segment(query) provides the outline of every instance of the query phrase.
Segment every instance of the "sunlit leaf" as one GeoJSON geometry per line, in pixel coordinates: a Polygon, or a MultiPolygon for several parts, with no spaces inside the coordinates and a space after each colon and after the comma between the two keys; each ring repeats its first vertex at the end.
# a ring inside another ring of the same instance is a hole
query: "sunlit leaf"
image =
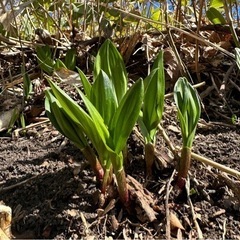
{"type": "Polygon", "coordinates": [[[184,147],[191,147],[195,134],[197,123],[200,117],[201,111],[200,103],[198,95],[196,91],[187,80],[186,78],[179,78],[174,87],[174,99],[176,103],[178,110],[178,115],[182,134],[183,142],[184,147]]]}
{"type": "Polygon", "coordinates": [[[80,78],[82,82],[83,86],[86,96],[90,99],[91,89],[92,87],[90,83],[85,75],[82,71],[81,69],[77,68],[80,78]]]}
{"type": "Polygon", "coordinates": [[[76,125],[74,128],[74,122],[69,119],[63,110],[62,106],[60,104],[48,89],[46,92],[45,108],[47,114],[52,123],[57,130],[69,139],[74,143],[78,145],[82,149],[87,145],[87,141],[82,133],[80,128],[76,129],[76,125]]]}
{"type": "Polygon", "coordinates": [[[69,49],[66,54],[64,61],[65,66],[69,69],[72,70],[74,70],[76,65],[76,49],[72,49],[74,48],[70,49],[69,49]]]}
{"type": "MultiPolygon", "coordinates": [[[[105,149],[105,145],[106,141],[108,138],[108,131],[104,124],[103,120],[100,115],[96,110],[94,112],[94,106],[92,105],[88,108],[93,112],[91,112],[93,116],[94,114],[95,120],[91,117],[72,99],[61,89],[55,84],[50,80],[48,78],[48,81],[51,87],[52,91],[54,95],[61,105],[64,111],[70,119],[80,126],[86,135],[91,141],[94,145],[94,146],[98,151],[100,153],[105,149]]],[[[81,92],[81,97],[82,97],[84,101],[90,101],[84,96],[81,92]]]]}
{"type": "Polygon", "coordinates": [[[143,115],[142,119],[144,126],[147,130],[148,131],[148,135],[144,135],[148,140],[149,141],[153,141],[157,127],[161,120],[163,111],[164,104],[165,84],[165,79],[163,61],[163,53],[162,51],[158,54],[157,58],[154,63],[153,68],[150,74],[144,81],[145,91],[144,95],[143,110],[143,115]]]}
{"type": "Polygon", "coordinates": [[[223,7],[224,5],[224,1],[222,0],[210,0],[209,8],[214,8],[218,9],[223,7]]]}
{"type": "Polygon", "coordinates": [[[212,7],[208,9],[206,13],[207,16],[210,21],[214,24],[220,24],[222,25],[226,24],[226,21],[221,12],[215,8],[212,7]]]}
{"type": "Polygon", "coordinates": [[[38,62],[42,70],[49,74],[52,74],[54,68],[55,62],[52,57],[52,52],[49,46],[47,45],[41,47],[37,45],[36,50],[38,62]]]}
{"type": "Polygon", "coordinates": [[[100,48],[95,60],[94,69],[94,76],[95,80],[96,78],[102,69],[108,76],[112,81],[115,89],[118,102],[120,102],[120,101],[126,92],[127,88],[127,75],[125,66],[122,57],[112,42],[108,39],[107,39],[100,48]]]}
{"type": "Polygon", "coordinates": [[[106,125],[108,125],[114,114],[116,110],[118,104],[117,103],[117,99],[115,91],[115,89],[112,82],[104,71],[100,71],[100,72],[91,89],[91,101],[94,105],[103,118],[106,125]]]}
{"type": "Polygon", "coordinates": [[[162,13],[161,9],[158,9],[154,10],[154,11],[151,16],[151,19],[157,21],[159,21],[162,17],[162,13]]]}
{"type": "Polygon", "coordinates": [[[113,147],[117,154],[121,151],[122,151],[126,144],[128,138],[138,118],[142,104],[144,92],[143,80],[138,80],[128,91],[121,101],[119,106],[114,115],[110,125],[110,133],[112,137],[113,135],[113,147]]]}

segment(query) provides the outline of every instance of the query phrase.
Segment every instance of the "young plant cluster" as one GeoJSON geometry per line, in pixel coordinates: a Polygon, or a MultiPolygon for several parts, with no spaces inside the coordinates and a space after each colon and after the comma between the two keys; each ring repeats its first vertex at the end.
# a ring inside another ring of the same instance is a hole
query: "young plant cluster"
{"type": "MultiPolygon", "coordinates": [[[[101,190],[104,194],[108,186],[113,180],[113,173],[115,174],[119,195],[123,203],[128,207],[129,201],[129,195],[124,166],[124,158],[127,147],[127,140],[137,122],[140,128],[145,141],[145,155],[147,170],[147,175],[152,175],[152,166],[155,154],[154,153],[157,129],[163,115],[165,86],[163,59],[163,51],[160,52],[155,61],[150,74],[145,80],[139,79],[128,89],[128,83],[127,72],[122,57],[114,45],[110,40],[106,40],[99,50],[95,60],[93,74],[93,83],[90,82],[82,71],[78,69],[79,74],[83,88],[83,92],[75,86],[80,98],[84,104],[84,109],[50,79],[48,79],[50,88],[46,90],[45,108],[48,116],[55,128],[74,143],[82,152],[85,158],[87,159],[101,184],[101,190]]],[[[181,160],[179,164],[179,181],[186,178],[190,162],[190,151],[195,132],[197,122],[200,115],[199,101],[196,93],[186,79],[180,78],[175,87],[175,98],[177,105],[180,124],[182,130],[184,147],[183,147],[181,160]]]]}

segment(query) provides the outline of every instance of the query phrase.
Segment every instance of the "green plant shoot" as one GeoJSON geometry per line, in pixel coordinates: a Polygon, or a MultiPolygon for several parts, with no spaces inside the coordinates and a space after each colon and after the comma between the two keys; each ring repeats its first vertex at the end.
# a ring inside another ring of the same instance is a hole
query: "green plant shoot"
{"type": "MultiPolygon", "coordinates": [[[[117,180],[120,197],[123,202],[127,204],[128,200],[128,192],[123,162],[122,151],[126,144],[128,138],[139,115],[143,98],[143,89],[144,89],[142,80],[137,81],[127,92],[121,101],[112,118],[108,126],[105,125],[103,119],[97,110],[87,97],[78,89],[80,96],[84,102],[88,112],[84,110],[76,103],[54,83],[50,80],[48,80],[53,94],[60,104],[60,105],[55,104],[58,103],[52,99],[51,102],[51,106],[50,111],[48,106],[49,100],[46,100],[46,108],[54,117],[50,118],[54,125],[64,133],[64,135],[76,143],[76,137],[74,133],[78,132],[78,134],[82,132],[92,143],[98,153],[100,161],[105,170],[108,172],[111,162],[117,180]],[[60,107],[67,119],[60,119],[59,114],[52,110],[58,111],[60,107]],[[79,127],[77,132],[75,128],[69,130],[71,125],[79,127]],[[55,120],[59,120],[57,125],[55,120]],[[63,127],[67,125],[67,130],[63,127]],[[74,136],[71,135],[72,132],[74,136]]],[[[47,99],[50,99],[49,91],[46,92],[47,99]]],[[[105,187],[104,185],[103,191],[105,191],[105,187]]],[[[81,150],[81,145],[78,146],[81,150]]]]}
{"type": "Polygon", "coordinates": [[[123,59],[121,55],[117,50],[113,43],[108,39],[103,43],[103,44],[99,50],[98,54],[97,54],[94,66],[94,73],[95,79],[99,74],[102,69],[108,76],[110,80],[111,78],[112,83],[115,88],[116,95],[119,103],[123,97],[126,92],[127,88],[127,74],[123,59]]]}
{"type": "Polygon", "coordinates": [[[82,149],[86,144],[86,139],[90,140],[96,150],[99,157],[99,161],[104,171],[104,177],[102,187],[104,193],[110,178],[110,174],[112,167],[116,177],[120,199],[124,204],[128,205],[128,191],[123,162],[123,156],[122,152],[126,145],[129,136],[139,116],[142,105],[144,93],[144,86],[142,80],[137,81],[131,88],[127,90],[126,73],[119,75],[117,82],[116,73],[119,69],[115,70],[116,66],[109,63],[108,74],[103,70],[98,71],[98,67],[108,66],[108,56],[111,56],[113,62],[118,62],[123,63],[117,50],[113,44],[107,40],[102,46],[99,51],[99,57],[96,58],[94,80],[92,86],[81,70],[78,71],[83,84],[85,95],[80,89],[76,88],[85,106],[86,111],[80,106],[52,81],[48,80],[51,90],[46,90],[46,99],[45,106],[51,120],[58,130],[71,140],[82,149]],[[102,54],[107,54],[104,61],[102,54]],[[60,114],[63,114],[60,120],[60,114]],[[115,80],[112,79],[115,75],[115,80]],[[66,129],[65,125],[69,126],[66,129]]]}
{"type": "Polygon", "coordinates": [[[178,111],[178,116],[181,130],[183,146],[182,145],[181,156],[178,165],[178,170],[177,185],[181,188],[183,188],[185,184],[185,180],[187,176],[191,161],[191,150],[193,142],[195,135],[197,124],[200,117],[201,111],[200,103],[198,95],[196,91],[187,80],[185,77],[179,78],[174,87],[174,99],[176,103],[178,111]]]}
{"type": "Polygon", "coordinates": [[[152,69],[149,76],[144,80],[145,91],[144,96],[144,100],[141,115],[140,113],[139,122],[140,128],[145,140],[145,155],[147,176],[152,176],[152,167],[155,156],[155,145],[156,139],[157,127],[161,120],[164,107],[165,82],[164,68],[163,63],[163,53],[161,50],[155,61],[152,69]]]}
{"type": "Polygon", "coordinates": [[[97,158],[95,154],[89,145],[85,136],[83,133],[82,129],[76,123],[72,121],[69,117],[63,110],[63,108],[59,102],[54,96],[52,91],[50,90],[46,90],[45,107],[47,115],[54,126],[58,131],[74,143],[82,152],[85,158],[87,159],[91,166],[95,174],[100,181],[103,177],[103,169],[97,158]]]}

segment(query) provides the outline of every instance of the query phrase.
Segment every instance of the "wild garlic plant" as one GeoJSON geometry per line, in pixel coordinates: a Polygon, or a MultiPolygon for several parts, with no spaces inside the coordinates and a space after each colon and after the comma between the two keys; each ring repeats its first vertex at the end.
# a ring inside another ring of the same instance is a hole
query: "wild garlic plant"
{"type": "Polygon", "coordinates": [[[142,80],[136,81],[130,89],[127,89],[127,76],[124,63],[120,54],[110,40],[106,40],[100,49],[96,57],[94,67],[94,80],[92,85],[84,74],[80,69],[79,73],[84,89],[84,94],[80,89],[76,87],[78,93],[85,106],[85,109],[79,105],[51,80],[48,80],[50,87],[46,92],[46,101],[45,103],[46,109],[54,126],[62,133],[71,140],[82,150],[89,146],[88,141],[89,139],[96,151],[99,159],[93,158],[88,159],[96,174],[101,177],[102,169],[104,173],[102,187],[102,192],[106,191],[107,186],[111,180],[111,170],[112,168],[116,178],[120,198],[125,205],[128,205],[129,199],[129,195],[123,161],[123,150],[127,144],[127,140],[139,116],[142,105],[144,93],[144,86],[142,80]],[[64,117],[60,121],[60,114],[64,117]],[[68,125],[67,129],[63,126],[68,125]]]}
{"type": "Polygon", "coordinates": [[[185,185],[185,182],[187,177],[191,162],[191,150],[193,142],[195,135],[197,124],[201,114],[201,110],[199,97],[196,91],[188,81],[185,77],[179,78],[174,87],[174,99],[176,103],[178,111],[178,117],[180,124],[181,131],[182,137],[182,142],[183,146],[182,147],[180,160],[179,160],[177,169],[178,171],[177,182],[177,186],[182,189],[185,185]]]}
{"type": "Polygon", "coordinates": [[[145,143],[145,154],[146,168],[147,176],[152,176],[152,166],[154,161],[155,155],[156,134],[157,132],[158,126],[162,118],[164,106],[165,82],[165,78],[163,62],[163,51],[160,51],[155,61],[152,69],[149,76],[144,79],[144,98],[142,110],[140,114],[139,120],[139,124],[145,143]]]}

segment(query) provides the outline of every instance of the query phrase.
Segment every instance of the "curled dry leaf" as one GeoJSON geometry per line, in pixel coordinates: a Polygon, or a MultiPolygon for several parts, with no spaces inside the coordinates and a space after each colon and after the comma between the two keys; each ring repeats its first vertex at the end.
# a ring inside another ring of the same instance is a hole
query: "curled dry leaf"
{"type": "Polygon", "coordinates": [[[179,127],[177,126],[170,125],[166,128],[169,130],[173,132],[179,134],[177,133],[181,133],[181,131],[179,127]]]}
{"type": "Polygon", "coordinates": [[[176,215],[176,214],[171,211],[170,214],[170,223],[171,229],[178,229],[185,230],[180,221],[176,215]]]}

